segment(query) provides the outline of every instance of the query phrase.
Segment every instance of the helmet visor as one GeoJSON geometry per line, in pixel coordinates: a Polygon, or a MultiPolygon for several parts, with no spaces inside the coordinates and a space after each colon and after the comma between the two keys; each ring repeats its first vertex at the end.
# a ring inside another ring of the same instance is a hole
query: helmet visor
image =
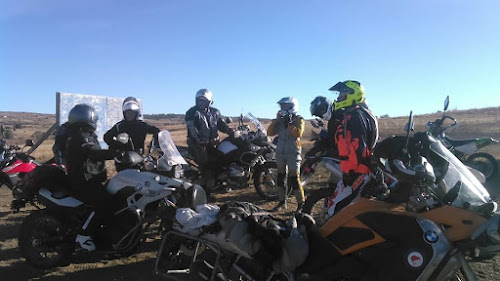
{"type": "Polygon", "coordinates": [[[354,89],[353,89],[349,87],[343,82],[339,82],[333,86],[328,90],[331,91],[335,91],[341,93],[351,94],[354,93],[354,89]]]}
{"type": "Polygon", "coordinates": [[[200,109],[205,109],[209,107],[210,103],[210,102],[207,98],[203,97],[199,97],[196,99],[196,103],[197,107],[202,108],[200,109]]]}
{"type": "Polygon", "coordinates": [[[137,102],[133,101],[130,101],[123,104],[122,109],[123,112],[130,110],[134,111],[138,111],[140,110],[140,106],[137,102]]]}
{"type": "Polygon", "coordinates": [[[280,107],[282,110],[286,110],[287,111],[293,108],[293,104],[289,103],[282,103],[281,105],[280,103],[280,107]]]}

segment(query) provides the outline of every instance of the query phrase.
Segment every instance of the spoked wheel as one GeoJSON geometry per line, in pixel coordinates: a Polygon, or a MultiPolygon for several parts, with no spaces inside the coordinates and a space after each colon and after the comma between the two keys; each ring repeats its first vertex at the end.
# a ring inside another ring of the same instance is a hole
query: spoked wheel
{"type": "Polygon", "coordinates": [[[483,173],[487,181],[494,177],[497,173],[498,169],[498,163],[496,159],[491,155],[487,153],[482,152],[478,152],[470,155],[466,161],[467,165],[483,173]]]}
{"type": "Polygon", "coordinates": [[[42,211],[37,211],[32,213],[23,221],[20,232],[19,241],[19,246],[23,255],[29,263],[36,267],[45,269],[57,266],[67,261],[68,257],[74,251],[74,237],[64,233],[64,228],[61,222],[56,218],[42,211]],[[69,236],[73,239],[68,239],[69,236]]]}
{"type": "MultiPolygon", "coordinates": [[[[267,162],[263,165],[255,167],[254,180],[254,186],[257,192],[261,198],[265,199],[270,201],[278,199],[278,195],[277,174],[278,176],[277,166],[276,162],[267,162]]],[[[287,196],[291,194],[292,189],[288,189],[288,192],[287,196]]]]}
{"type": "Polygon", "coordinates": [[[327,201],[329,197],[333,196],[335,189],[333,188],[322,188],[313,191],[307,198],[304,204],[303,212],[311,215],[315,220],[318,227],[324,224],[329,218],[328,210],[327,205],[327,201]]]}

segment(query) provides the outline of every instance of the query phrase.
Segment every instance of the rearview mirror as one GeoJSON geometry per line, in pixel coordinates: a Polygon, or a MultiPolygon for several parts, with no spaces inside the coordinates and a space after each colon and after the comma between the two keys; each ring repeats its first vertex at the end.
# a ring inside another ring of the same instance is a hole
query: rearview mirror
{"type": "Polygon", "coordinates": [[[27,139],[25,142],[25,146],[33,146],[34,144],[32,139],[27,139]]]}
{"type": "Polygon", "coordinates": [[[233,122],[232,119],[233,118],[227,117],[225,119],[225,123],[230,124],[233,122]]]}
{"type": "Polygon", "coordinates": [[[446,111],[449,105],[449,96],[447,96],[444,102],[444,111],[446,111]]]}
{"type": "Polygon", "coordinates": [[[412,111],[411,111],[409,116],[408,123],[405,124],[405,127],[404,129],[408,134],[410,131],[414,131],[414,125],[412,111]]]}

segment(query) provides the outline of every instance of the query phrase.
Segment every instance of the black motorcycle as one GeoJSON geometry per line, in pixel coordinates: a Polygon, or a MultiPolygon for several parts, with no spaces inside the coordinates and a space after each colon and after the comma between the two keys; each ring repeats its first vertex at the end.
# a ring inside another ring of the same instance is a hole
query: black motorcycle
{"type": "MultiPolygon", "coordinates": [[[[213,167],[213,171],[216,182],[216,190],[222,189],[226,190],[246,188],[252,180],[257,192],[263,199],[272,200],[277,199],[277,187],[276,183],[277,173],[277,168],[275,158],[275,150],[276,146],[270,141],[265,129],[259,120],[249,112],[246,117],[255,126],[256,130],[252,130],[249,125],[244,123],[244,119],[243,115],[240,116],[238,126],[233,134],[223,139],[218,145],[215,150],[215,155],[210,155],[210,166],[213,167]]],[[[191,177],[196,178],[200,176],[198,166],[194,158],[190,153],[188,147],[178,147],[181,154],[187,161],[192,169],[191,177]]],[[[189,171],[185,171],[186,178],[190,175],[189,171]]],[[[231,123],[230,118],[225,121],[231,123]]]]}

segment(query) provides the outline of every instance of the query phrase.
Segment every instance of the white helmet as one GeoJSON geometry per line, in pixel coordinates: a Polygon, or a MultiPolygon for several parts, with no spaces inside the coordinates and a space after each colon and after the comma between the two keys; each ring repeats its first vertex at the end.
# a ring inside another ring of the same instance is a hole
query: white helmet
{"type": "Polygon", "coordinates": [[[125,111],[131,110],[132,111],[136,112],[136,116],[135,118],[136,120],[140,118],[141,116],[141,107],[139,102],[136,98],[132,97],[127,97],[124,101],[122,105],[122,112],[124,115],[124,119],[125,117],[125,111]]]}
{"type": "Polygon", "coordinates": [[[298,101],[296,98],[292,97],[285,97],[281,99],[277,102],[282,108],[281,111],[282,111],[282,115],[291,114],[296,114],[298,111],[299,106],[298,101]],[[291,105],[290,108],[286,109],[283,108],[283,105],[291,105]]]}
{"type": "Polygon", "coordinates": [[[201,89],[199,90],[198,90],[195,96],[195,99],[203,98],[207,100],[211,105],[213,101],[213,96],[212,92],[206,89],[201,89]]]}

